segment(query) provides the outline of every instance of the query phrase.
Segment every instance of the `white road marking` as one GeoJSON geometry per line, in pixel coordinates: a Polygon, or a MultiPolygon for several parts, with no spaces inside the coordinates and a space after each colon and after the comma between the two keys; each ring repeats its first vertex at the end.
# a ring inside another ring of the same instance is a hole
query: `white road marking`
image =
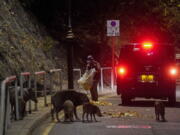
{"type": "Polygon", "coordinates": [[[109,125],[105,127],[108,128],[125,128],[123,129],[131,128],[144,129],[149,129],[152,127],[148,125],[109,125]]]}

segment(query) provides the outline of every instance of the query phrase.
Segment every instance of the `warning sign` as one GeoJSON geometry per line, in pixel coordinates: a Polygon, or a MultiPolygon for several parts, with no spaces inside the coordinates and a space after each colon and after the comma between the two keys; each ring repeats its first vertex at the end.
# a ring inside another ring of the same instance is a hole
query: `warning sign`
{"type": "Polygon", "coordinates": [[[119,36],[120,34],[120,24],[119,20],[107,20],[107,36],[119,36]]]}

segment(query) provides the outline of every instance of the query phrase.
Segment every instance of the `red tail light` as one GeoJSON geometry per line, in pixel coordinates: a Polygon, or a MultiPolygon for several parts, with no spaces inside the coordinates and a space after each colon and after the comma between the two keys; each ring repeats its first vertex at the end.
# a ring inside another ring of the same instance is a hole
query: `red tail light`
{"type": "Polygon", "coordinates": [[[127,69],[125,67],[121,66],[117,68],[117,71],[118,75],[123,76],[127,74],[127,69]]]}
{"type": "Polygon", "coordinates": [[[170,75],[175,76],[177,75],[177,69],[175,67],[171,67],[169,70],[170,75]]]}

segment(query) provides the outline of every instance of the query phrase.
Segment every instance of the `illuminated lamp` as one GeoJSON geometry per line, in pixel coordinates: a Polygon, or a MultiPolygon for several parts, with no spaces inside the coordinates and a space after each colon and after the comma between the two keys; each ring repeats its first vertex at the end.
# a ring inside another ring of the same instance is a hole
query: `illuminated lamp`
{"type": "Polygon", "coordinates": [[[145,50],[149,50],[153,48],[153,44],[150,42],[144,42],[142,45],[145,50]]]}
{"type": "Polygon", "coordinates": [[[175,68],[170,68],[169,73],[174,76],[177,75],[177,69],[175,68]]]}
{"type": "Polygon", "coordinates": [[[118,71],[117,69],[118,74],[122,76],[126,74],[126,72],[127,72],[125,67],[118,67],[118,71]]]}

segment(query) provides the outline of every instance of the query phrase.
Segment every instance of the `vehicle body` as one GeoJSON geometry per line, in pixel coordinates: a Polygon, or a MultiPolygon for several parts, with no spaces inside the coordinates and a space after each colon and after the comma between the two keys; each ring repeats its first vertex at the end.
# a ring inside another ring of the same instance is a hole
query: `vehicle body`
{"type": "Polygon", "coordinates": [[[174,46],[169,44],[165,44],[139,43],[132,43],[134,44],[129,44],[122,46],[120,53],[118,64],[116,67],[117,69],[117,95],[121,94],[122,101],[122,105],[127,103],[132,99],[136,97],[155,98],[168,98],[169,102],[173,104],[176,102],[176,82],[177,70],[176,66],[174,46]]]}

